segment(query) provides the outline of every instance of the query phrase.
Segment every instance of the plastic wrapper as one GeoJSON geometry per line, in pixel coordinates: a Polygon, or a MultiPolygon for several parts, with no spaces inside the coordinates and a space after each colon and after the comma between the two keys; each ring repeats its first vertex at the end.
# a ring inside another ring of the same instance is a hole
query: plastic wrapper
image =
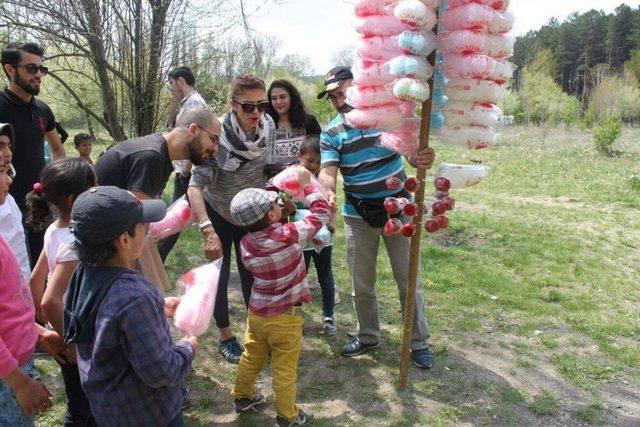
{"type": "Polygon", "coordinates": [[[222,262],[222,258],[213,262],[193,269],[183,275],[180,279],[178,283],[186,288],[185,294],[183,295],[174,315],[174,325],[180,330],[187,334],[196,336],[201,335],[207,331],[212,317],[217,293],[218,283],[222,262]]]}
{"type": "Polygon", "coordinates": [[[450,8],[454,8],[472,3],[476,3],[488,6],[500,12],[506,11],[508,9],[510,2],[509,0],[447,0],[447,4],[448,4],[450,8]]]}
{"type": "Polygon", "coordinates": [[[390,132],[391,133],[382,133],[380,140],[381,146],[405,156],[411,157],[417,153],[418,147],[418,138],[415,134],[390,132]]]}
{"type": "Polygon", "coordinates": [[[436,35],[431,31],[405,31],[397,36],[397,43],[400,48],[411,54],[425,56],[427,56],[435,50],[437,46],[436,35]]]}
{"type": "Polygon", "coordinates": [[[404,53],[403,49],[399,45],[397,36],[389,36],[385,37],[381,36],[371,36],[369,37],[360,37],[356,43],[356,51],[360,57],[365,60],[382,61],[387,61],[404,53]]]}
{"type": "Polygon", "coordinates": [[[356,26],[356,31],[365,36],[395,36],[400,34],[405,31],[411,30],[415,30],[415,27],[398,21],[395,17],[387,15],[376,15],[358,19],[356,26]]]}
{"type": "Polygon", "coordinates": [[[378,107],[386,105],[398,105],[398,99],[386,86],[351,86],[347,91],[347,104],[359,109],[365,108],[378,107]]]}
{"type": "Polygon", "coordinates": [[[499,83],[503,83],[509,80],[513,74],[513,65],[507,61],[500,61],[485,55],[448,55],[444,57],[443,65],[443,69],[446,75],[451,78],[472,79],[486,79],[495,81],[499,83]]]}
{"type": "Polygon", "coordinates": [[[482,181],[487,174],[489,169],[487,166],[479,165],[461,165],[445,163],[442,163],[439,168],[434,179],[441,177],[447,178],[451,184],[451,189],[461,189],[470,187],[482,181]]]}
{"type": "Polygon", "coordinates": [[[366,17],[374,15],[383,15],[387,14],[387,7],[392,4],[396,0],[357,0],[354,6],[354,11],[356,16],[361,17],[366,17]]]}
{"type": "Polygon", "coordinates": [[[486,34],[483,46],[479,53],[490,56],[497,59],[504,59],[512,56],[514,47],[515,39],[511,36],[500,34],[486,34]]]}
{"type": "Polygon", "coordinates": [[[432,8],[429,8],[426,4],[419,0],[400,0],[393,8],[393,14],[395,18],[404,23],[419,27],[425,27],[430,29],[434,27],[437,21],[437,18],[432,8]]]}
{"type": "Polygon", "coordinates": [[[427,62],[426,58],[413,55],[403,55],[393,58],[389,63],[390,74],[399,77],[410,77],[426,81],[433,75],[433,67],[427,62]]]}
{"type": "Polygon", "coordinates": [[[423,102],[429,99],[430,91],[427,83],[411,78],[401,78],[393,84],[393,94],[399,99],[417,102],[423,102]]]}
{"type": "Polygon", "coordinates": [[[504,13],[495,12],[492,17],[492,20],[488,28],[488,32],[496,34],[504,34],[509,32],[512,30],[515,18],[514,18],[513,14],[508,11],[502,12],[504,13]]]}
{"type": "Polygon", "coordinates": [[[453,101],[474,102],[482,102],[497,103],[500,98],[504,95],[506,89],[504,85],[488,80],[479,80],[452,78],[444,85],[444,91],[447,97],[453,101]]]}
{"type": "Polygon", "coordinates": [[[444,117],[446,125],[455,127],[460,126],[480,125],[485,126],[492,126],[497,124],[500,113],[499,108],[491,104],[456,102],[449,102],[442,108],[441,112],[444,117]]]}
{"type": "Polygon", "coordinates": [[[157,241],[168,237],[182,231],[192,224],[194,220],[193,214],[186,196],[183,196],[177,200],[168,208],[164,218],[160,221],[150,224],[148,234],[151,238],[157,241]]]}
{"type": "Polygon", "coordinates": [[[353,80],[354,85],[363,86],[367,86],[371,85],[375,86],[388,84],[393,82],[396,78],[396,77],[390,74],[389,66],[388,63],[356,60],[353,64],[352,71],[354,79],[353,80]]]}
{"type": "MultiPolygon", "coordinates": [[[[294,199],[303,203],[306,205],[307,203],[304,193],[304,188],[299,183],[297,177],[297,171],[303,166],[295,165],[285,169],[274,177],[272,178],[271,182],[277,189],[286,193],[294,199]]],[[[326,190],[312,174],[310,181],[310,185],[322,194],[326,196],[326,190]]]]}
{"type": "Polygon", "coordinates": [[[355,109],[345,114],[345,118],[350,126],[364,130],[375,129],[385,131],[391,131],[405,125],[404,120],[408,118],[413,118],[413,113],[416,107],[416,103],[407,102],[396,105],[378,107],[363,109],[355,109]]]}
{"type": "Polygon", "coordinates": [[[456,54],[467,55],[471,54],[484,53],[486,35],[481,32],[469,30],[459,30],[457,31],[449,31],[444,33],[439,36],[438,47],[443,54],[456,54]]]}
{"type": "Polygon", "coordinates": [[[462,30],[470,30],[483,31],[490,28],[494,19],[499,19],[495,16],[499,13],[487,6],[476,3],[470,3],[465,5],[451,8],[445,11],[442,18],[442,23],[447,31],[462,30]]]}
{"type": "MultiPolygon", "coordinates": [[[[332,235],[328,228],[324,224],[321,229],[314,235],[312,239],[312,243],[316,252],[320,253],[323,248],[331,244],[331,239],[332,235]]],[[[310,215],[312,212],[307,209],[297,209],[294,215],[294,220],[299,221],[310,215]]]]}
{"type": "Polygon", "coordinates": [[[494,144],[497,138],[497,133],[493,128],[481,126],[461,126],[459,127],[445,126],[438,131],[437,136],[438,141],[444,145],[455,147],[471,149],[481,149],[486,148],[494,144]]]}

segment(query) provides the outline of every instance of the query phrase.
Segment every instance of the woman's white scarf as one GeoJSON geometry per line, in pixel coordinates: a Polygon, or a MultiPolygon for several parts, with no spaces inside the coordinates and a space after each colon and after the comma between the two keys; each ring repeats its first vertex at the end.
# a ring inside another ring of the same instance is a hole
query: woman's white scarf
{"type": "Polygon", "coordinates": [[[221,169],[228,171],[236,171],[246,163],[262,156],[265,150],[273,150],[275,139],[275,125],[271,117],[267,113],[263,113],[251,141],[249,139],[238,123],[236,113],[233,109],[226,113],[223,119],[223,126],[219,148],[215,155],[216,162],[221,169]]]}

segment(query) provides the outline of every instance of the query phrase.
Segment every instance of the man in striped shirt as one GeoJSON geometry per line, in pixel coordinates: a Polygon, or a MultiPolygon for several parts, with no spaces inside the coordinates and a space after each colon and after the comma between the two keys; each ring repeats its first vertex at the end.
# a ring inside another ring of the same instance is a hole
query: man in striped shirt
{"type": "MultiPolygon", "coordinates": [[[[338,115],[330,122],[321,135],[321,169],[319,178],[324,187],[332,191],[328,201],[334,204],[338,169],[342,174],[346,199],[342,212],[344,217],[348,264],[352,279],[355,306],[359,324],[358,336],[342,348],[341,353],[348,357],[359,355],[379,345],[380,331],[377,300],[375,290],[377,257],[381,236],[384,242],[398,288],[401,305],[404,306],[407,288],[410,241],[402,235],[383,236],[381,227],[373,227],[363,219],[352,203],[358,199],[366,201],[381,200],[397,193],[386,188],[386,180],[392,176],[403,180],[407,178],[401,155],[380,146],[380,132],[375,130],[361,130],[350,127],[343,116],[353,108],[346,103],[346,89],[351,86],[353,77],[348,67],[337,67],[330,71],[325,80],[325,90],[318,95],[320,99],[327,94],[338,115]]],[[[429,335],[422,287],[418,285],[411,343],[412,358],[416,366],[426,369],[433,367],[433,355],[428,345],[429,335]]],[[[408,161],[413,165],[430,168],[434,160],[434,150],[427,148],[408,161]]]]}

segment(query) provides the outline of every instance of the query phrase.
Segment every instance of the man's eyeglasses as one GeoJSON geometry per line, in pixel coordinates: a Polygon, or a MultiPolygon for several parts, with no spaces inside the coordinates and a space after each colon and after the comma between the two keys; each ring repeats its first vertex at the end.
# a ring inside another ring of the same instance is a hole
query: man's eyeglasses
{"type": "Polygon", "coordinates": [[[250,102],[241,102],[236,100],[232,100],[241,106],[243,112],[248,114],[253,112],[256,108],[260,113],[264,112],[269,103],[268,101],[250,102]]]}
{"type": "Polygon", "coordinates": [[[219,135],[216,135],[207,130],[198,124],[195,125],[199,126],[197,127],[207,134],[214,144],[218,144],[219,142],[219,135]]]}
{"type": "Polygon", "coordinates": [[[25,69],[29,74],[34,75],[38,73],[38,71],[40,71],[42,75],[47,75],[49,71],[48,67],[41,65],[39,66],[35,64],[31,63],[29,64],[18,64],[13,66],[17,68],[20,67],[25,68],[25,69]]]}

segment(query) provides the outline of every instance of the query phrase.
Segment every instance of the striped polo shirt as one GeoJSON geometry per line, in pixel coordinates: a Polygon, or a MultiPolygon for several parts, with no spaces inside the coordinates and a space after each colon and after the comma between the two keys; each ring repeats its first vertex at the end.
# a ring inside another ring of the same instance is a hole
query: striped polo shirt
{"type": "MultiPolygon", "coordinates": [[[[360,130],[349,126],[345,121],[343,115],[337,115],[327,126],[321,135],[321,161],[322,167],[337,166],[343,177],[344,191],[360,199],[379,199],[387,197],[397,192],[388,190],[385,181],[390,177],[396,177],[404,181],[407,177],[404,169],[402,157],[398,154],[381,146],[380,141],[380,131],[374,130],[360,130]]],[[[355,208],[346,200],[342,212],[345,216],[358,218],[360,217],[355,208]]]]}

